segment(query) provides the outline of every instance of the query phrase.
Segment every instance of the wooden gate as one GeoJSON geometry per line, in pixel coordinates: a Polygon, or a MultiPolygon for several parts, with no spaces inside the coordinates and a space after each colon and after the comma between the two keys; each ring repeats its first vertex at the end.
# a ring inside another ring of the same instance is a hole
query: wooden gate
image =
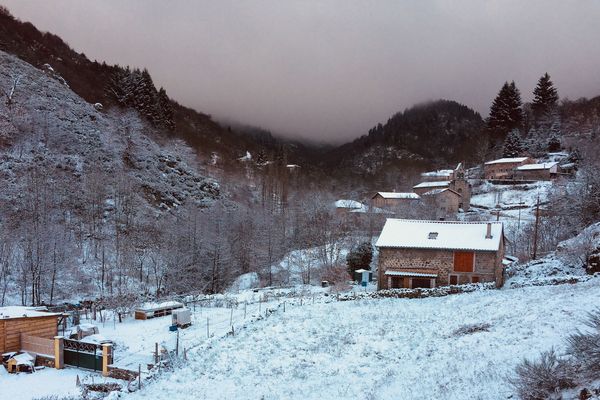
{"type": "Polygon", "coordinates": [[[98,371],[102,371],[102,346],[97,344],[89,343],[68,339],[64,339],[64,362],[65,364],[91,370],[98,371]]]}

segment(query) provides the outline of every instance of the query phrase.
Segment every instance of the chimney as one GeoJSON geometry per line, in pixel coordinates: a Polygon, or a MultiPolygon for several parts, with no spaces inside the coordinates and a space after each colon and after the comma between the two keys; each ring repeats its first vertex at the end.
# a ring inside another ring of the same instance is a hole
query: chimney
{"type": "Polygon", "coordinates": [[[492,238],[492,234],[491,231],[492,225],[491,223],[487,223],[487,230],[485,238],[487,239],[491,239],[492,238]]]}

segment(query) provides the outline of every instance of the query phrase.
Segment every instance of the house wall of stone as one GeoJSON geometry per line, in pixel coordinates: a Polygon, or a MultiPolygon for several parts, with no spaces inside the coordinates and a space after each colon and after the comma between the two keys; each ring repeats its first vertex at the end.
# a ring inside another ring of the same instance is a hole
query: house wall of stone
{"type": "Polygon", "coordinates": [[[384,273],[389,270],[410,272],[416,270],[426,270],[423,272],[432,272],[437,273],[436,286],[443,286],[448,285],[451,274],[457,276],[458,284],[472,283],[473,277],[478,277],[481,282],[491,282],[495,281],[497,286],[502,286],[502,261],[504,250],[503,244],[498,252],[475,251],[473,272],[454,272],[454,250],[434,249],[390,248],[379,248],[378,275],[378,289],[389,289],[388,278],[384,273]]]}

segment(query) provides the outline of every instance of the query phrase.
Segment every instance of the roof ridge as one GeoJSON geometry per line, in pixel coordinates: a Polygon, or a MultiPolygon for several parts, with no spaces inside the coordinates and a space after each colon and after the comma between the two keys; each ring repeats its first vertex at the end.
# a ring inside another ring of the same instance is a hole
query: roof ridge
{"type": "Polygon", "coordinates": [[[387,218],[386,220],[400,221],[408,222],[423,223],[432,223],[455,224],[486,224],[490,223],[497,224],[503,224],[503,221],[451,221],[443,220],[445,221],[439,220],[424,220],[412,219],[392,218],[387,218]]]}

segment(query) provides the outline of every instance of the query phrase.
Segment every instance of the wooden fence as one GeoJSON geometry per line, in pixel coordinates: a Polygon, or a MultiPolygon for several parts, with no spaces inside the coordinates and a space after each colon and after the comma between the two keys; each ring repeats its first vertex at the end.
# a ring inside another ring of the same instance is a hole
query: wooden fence
{"type": "Polygon", "coordinates": [[[21,345],[21,350],[29,352],[43,355],[54,356],[54,340],[23,334],[20,335],[21,345]]]}

